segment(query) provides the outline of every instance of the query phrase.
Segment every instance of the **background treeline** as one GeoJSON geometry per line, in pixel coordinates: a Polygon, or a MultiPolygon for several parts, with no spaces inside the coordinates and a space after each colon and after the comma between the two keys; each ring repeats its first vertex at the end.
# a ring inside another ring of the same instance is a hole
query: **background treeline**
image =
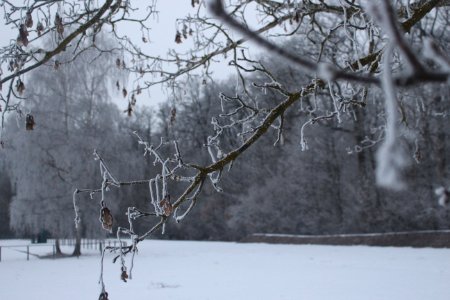
{"type": "MultiPolygon", "coordinates": [[[[408,188],[402,191],[386,191],[375,186],[375,153],[383,136],[385,117],[382,90],[370,89],[364,103],[348,105],[339,122],[334,118],[320,120],[303,128],[303,134],[309,150],[301,151],[302,125],[316,115],[314,111],[324,111],[333,104],[328,90],[306,97],[284,116],[284,129],[280,141],[274,146],[278,131],[273,129],[235,162],[230,170],[226,171],[220,184],[224,192],[218,193],[207,183],[200,197],[198,205],[182,223],[170,222],[163,238],[236,240],[252,233],[325,234],[450,229],[450,210],[438,206],[434,192],[435,188],[448,185],[450,177],[450,123],[447,118],[450,110],[448,85],[433,85],[400,92],[399,103],[403,131],[401,140],[409,165],[406,174],[408,188]]],[[[80,62],[40,70],[28,78],[21,118],[10,118],[6,127],[8,138],[0,157],[0,238],[29,236],[46,229],[55,237],[64,238],[75,236],[72,192],[77,188],[99,188],[102,181],[98,164],[93,158],[94,148],[100,153],[118,179],[124,181],[150,178],[156,175],[152,160],[146,157],[132,132],[137,132],[145,140],[153,144],[178,139],[184,161],[207,164],[210,160],[205,144],[209,135],[215,135],[211,121],[214,116],[222,124],[219,93],[234,97],[238,88],[235,77],[219,83],[192,78],[186,83],[177,99],[170,99],[158,108],[137,108],[129,117],[108,100],[115,94],[122,94],[121,86],[126,83],[126,76],[115,67],[115,56],[111,54],[96,55],[87,51],[80,62]],[[32,113],[36,123],[32,131],[25,130],[24,115],[32,113]]],[[[152,211],[147,185],[110,190],[105,196],[115,218],[115,226],[127,226],[126,209],[129,205],[152,211]]],[[[293,91],[311,81],[312,76],[302,75],[280,59],[263,57],[262,62],[279,84],[293,91]]],[[[99,222],[99,195],[82,195],[79,201],[81,212],[81,235],[85,237],[106,236],[99,222]]],[[[255,71],[247,76],[249,97],[256,99],[259,107],[270,107],[281,101],[283,96],[269,89],[255,87],[265,83],[268,79],[255,71]]],[[[226,130],[220,139],[222,148],[229,151],[239,145],[241,138],[234,129],[226,130]]],[[[144,222],[134,227],[140,234],[150,226],[144,222]]],[[[175,196],[182,188],[171,184],[168,190],[175,196]]],[[[294,38],[285,46],[299,49],[294,38]]],[[[145,96],[141,95],[138,101],[145,101],[145,96]]]]}

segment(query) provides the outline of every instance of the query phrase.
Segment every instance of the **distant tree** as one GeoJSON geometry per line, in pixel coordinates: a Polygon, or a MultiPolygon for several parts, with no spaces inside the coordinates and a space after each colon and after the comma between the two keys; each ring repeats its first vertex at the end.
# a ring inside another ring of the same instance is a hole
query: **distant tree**
{"type": "Polygon", "coordinates": [[[13,196],[13,188],[11,180],[7,171],[8,169],[4,160],[0,158],[0,221],[1,219],[0,226],[0,238],[5,238],[12,237],[12,233],[10,229],[9,218],[10,220],[9,212],[9,208],[11,200],[13,196]]]}
{"type": "MultiPolygon", "coordinates": [[[[11,227],[18,232],[37,233],[42,230],[48,230],[56,239],[75,235],[74,226],[66,221],[73,218],[73,202],[69,191],[82,182],[86,185],[91,182],[97,171],[94,166],[88,167],[81,162],[91,159],[93,149],[104,150],[106,157],[114,158],[123,146],[117,138],[119,133],[118,127],[119,113],[117,108],[109,102],[114,73],[118,74],[118,79],[125,77],[116,71],[113,59],[108,55],[98,56],[92,51],[81,53],[76,64],[66,64],[56,68],[52,67],[40,68],[31,74],[26,94],[27,100],[21,109],[33,118],[33,128],[24,128],[26,124],[16,127],[12,118],[9,126],[14,139],[7,147],[14,151],[8,152],[12,175],[17,185],[17,192],[11,205],[11,227]],[[115,146],[111,145],[111,141],[119,144],[115,146]]],[[[97,236],[101,233],[96,226],[92,226],[96,215],[91,204],[83,213],[92,217],[84,218],[77,236],[97,236]]],[[[68,54],[63,54],[57,57],[62,60],[68,59],[68,54]]],[[[73,254],[79,254],[79,245],[73,254]]]]}

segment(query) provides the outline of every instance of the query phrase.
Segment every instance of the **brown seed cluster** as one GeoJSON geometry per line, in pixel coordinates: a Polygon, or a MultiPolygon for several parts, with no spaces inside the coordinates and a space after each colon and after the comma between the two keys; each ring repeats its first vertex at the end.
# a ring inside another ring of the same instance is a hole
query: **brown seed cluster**
{"type": "Polygon", "coordinates": [[[99,296],[98,300],[109,300],[108,295],[109,294],[105,291],[103,291],[99,296]]]}
{"type": "Polygon", "coordinates": [[[165,217],[166,215],[166,217],[170,216],[173,211],[173,207],[171,203],[170,202],[170,196],[168,195],[166,195],[159,203],[163,211],[165,217]]]}
{"type": "Polygon", "coordinates": [[[101,209],[100,216],[100,220],[102,224],[102,226],[105,230],[112,231],[113,223],[113,217],[110,210],[105,206],[104,205],[101,209]]]}
{"type": "Polygon", "coordinates": [[[125,268],[123,267],[122,266],[121,279],[122,281],[127,282],[127,280],[129,277],[127,273],[125,268]]]}
{"type": "Polygon", "coordinates": [[[29,131],[34,129],[35,123],[33,115],[29,114],[27,114],[26,117],[26,130],[28,130],[29,131]]]}
{"type": "Polygon", "coordinates": [[[56,30],[60,37],[61,38],[63,37],[64,29],[62,17],[60,17],[58,13],[56,13],[54,22],[56,29],[56,30]]]}
{"type": "Polygon", "coordinates": [[[16,90],[20,96],[22,96],[25,90],[25,85],[23,81],[19,78],[16,83],[16,90]]]}

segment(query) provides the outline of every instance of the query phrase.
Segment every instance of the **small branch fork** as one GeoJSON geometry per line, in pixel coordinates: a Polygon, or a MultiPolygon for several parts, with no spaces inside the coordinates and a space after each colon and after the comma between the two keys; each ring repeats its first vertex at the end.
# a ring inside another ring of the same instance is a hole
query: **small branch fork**
{"type": "MultiPolygon", "coordinates": [[[[363,101],[339,101],[331,84],[336,79],[365,85],[372,84],[380,85],[380,80],[374,73],[383,51],[370,51],[370,54],[348,64],[347,68],[341,70],[322,63],[316,63],[290,53],[248,29],[225,12],[222,1],[214,0],[210,9],[227,24],[266,49],[278,54],[293,63],[318,75],[309,84],[294,92],[287,91],[262,64],[244,58],[240,60],[236,58],[232,63],[241,72],[261,72],[269,78],[270,82],[266,84],[254,84],[255,88],[268,89],[283,97],[279,103],[270,109],[261,109],[254,100],[251,105],[239,95],[232,96],[220,95],[222,113],[211,121],[216,134],[208,137],[206,146],[211,157],[211,164],[203,166],[186,163],[181,154],[177,141],[169,142],[160,141],[159,145],[155,146],[148,143],[135,133],[138,143],[144,147],[144,154],[154,158],[153,165],[160,170],[157,176],[149,179],[133,181],[120,181],[115,177],[99,154],[94,152],[95,158],[99,161],[102,180],[101,187],[96,189],[78,189],[74,191],[73,198],[76,224],[80,221],[77,195],[81,193],[95,194],[101,192],[101,221],[104,228],[109,229],[109,219],[104,210],[107,206],[105,194],[111,186],[117,188],[139,184],[145,184],[149,186],[150,201],[153,211],[149,212],[132,206],[127,209],[129,228],[118,227],[116,234],[120,241],[124,235],[131,237],[132,242],[130,246],[107,247],[104,251],[119,252],[114,261],[120,258],[121,263],[122,279],[128,278],[124,256],[132,252],[130,279],[134,256],[139,243],[159,230],[164,231],[165,224],[171,216],[178,222],[182,222],[195,206],[207,179],[216,191],[221,191],[219,184],[225,167],[231,167],[234,161],[271,128],[277,129],[277,143],[281,141],[285,114],[293,105],[327,87],[333,99],[335,110],[322,115],[310,114],[311,118],[301,127],[302,145],[307,146],[302,132],[307,125],[322,121],[340,117],[340,112],[352,103],[363,104],[367,95],[366,89],[363,90],[363,101]],[[239,126],[243,128],[239,135],[243,138],[240,145],[227,152],[220,147],[220,139],[225,131],[239,126]],[[149,230],[143,233],[136,233],[132,222],[142,218],[156,218],[155,222],[149,230]],[[169,182],[186,183],[184,191],[171,203],[169,182]],[[172,148],[172,156],[164,156],[160,150],[164,147],[172,148]],[[252,69],[242,66],[239,61],[249,62],[255,65],[252,69]],[[365,66],[369,68],[369,75],[360,74],[365,66]],[[257,126],[246,131],[245,127],[257,122],[257,126]],[[229,120],[224,124],[220,121],[224,119],[229,120]],[[185,203],[187,208],[182,207],[185,203]]],[[[374,11],[375,20],[388,24],[387,30],[392,44],[397,46],[412,70],[410,73],[392,79],[396,86],[407,86],[424,80],[431,82],[446,82],[450,74],[428,71],[409,48],[401,34],[401,30],[407,31],[440,2],[432,0],[425,3],[415,11],[411,18],[400,24],[395,23],[387,0],[382,7],[386,14],[387,21],[377,18],[374,11]]],[[[103,279],[101,275],[102,292],[105,292],[103,279]]],[[[245,96],[250,96],[244,87],[245,96]]]]}
{"type": "Polygon", "coordinates": [[[143,30],[149,30],[144,23],[151,15],[157,14],[154,9],[155,3],[147,4],[147,12],[145,16],[138,18],[131,18],[129,13],[137,10],[132,7],[130,1],[117,0],[91,1],[63,1],[59,0],[31,1],[25,1],[22,6],[14,1],[0,1],[0,8],[4,13],[5,24],[16,28],[19,35],[17,40],[11,40],[8,46],[0,48],[0,91],[2,90],[2,85],[9,82],[5,98],[0,92],[0,102],[5,106],[1,107],[2,115],[0,138],[0,143],[3,143],[1,135],[4,127],[5,113],[15,111],[20,115],[20,101],[13,102],[12,99],[20,100],[24,98],[20,95],[25,88],[23,82],[26,74],[45,65],[52,65],[57,69],[62,64],[73,63],[80,54],[90,49],[96,49],[100,53],[114,53],[121,50],[116,47],[111,47],[105,50],[97,47],[96,42],[97,35],[102,32],[102,28],[114,29],[116,23],[123,22],[139,24],[143,30]],[[66,61],[58,61],[58,55],[69,48],[74,52],[73,58],[66,61]],[[21,91],[14,92],[14,80],[17,86],[21,83],[21,91]],[[49,45],[50,40],[56,41],[56,46],[49,45]],[[45,47],[33,42],[41,40],[45,47]],[[7,66],[7,71],[2,72],[4,62],[7,66]]]}
{"type": "MultiPolygon", "coordinates": [[[[371,1],[366,4],[366,11],[379,25],[389,37],[388,44],[386,48],[392,50],[396,48],[405,60],[409,71],[396,76],[391,76],[392,65],[385,64],[382,77],[373,75],[379,66],[381,55],[384,51],[374,52],[373,39],[369,48],[369,55],[351,64],[346,69],[339,69],[336,61],[332,64],[320,62],[320,58],[323,52],[324,44],[330,36],[332,31],[341,25],[332,29],[322,43],[318,62],[314,62],[302,56],[297,55],[275,44],[269,40],[254,32],[227,13],[222,0],[210,0],[210,10],[227,25],[268,51],[273,53],[307,71],[315,73],[321,83],[327,82],[331,98],[334,105],[334,111],[311,119],[303,124],[301,128],[301,145],[303,150],[308,149],[304,133],[305,127],[318,121],[335,118],[341,124],[341,110],[346,109],[346,105],[336,97],[332,84],[333,81],[343,81],[348,85],[352,83],[367,85],[376,85],[381,86],[386,94],[386,108],[391,108],[386,111],[388,123],[385,134],[392,139],[386,139],[379,151],[378,156],[392,161],[396,160],[393,153],[386,155],[396,142],[396,135],[395,100],[388,99],[395,99],[395,87],[406,87],[416,84],[422,84],[426,82],[445,83],[449,81],[450,77],[448,58],[429,42],[427,47],[436,57],[429,57],[440,66],[442,71],[428,69],[419,59],[405,39],[403,30],[408,31],[430,11],[445,1],[433,0],[421,2],[409,19],[399,24],[397,15],[389,0],[381,0],[381,5],[378,5],[378,1],[371,1]],[[369,74],[361,73],[363,61],[365,65],[370,62],[369,74]]],[[[391,174],[397,180],[390,180],[400,183],[399,175],[400,169],[404,167],[404,163],[391,164],[378,159],[377,170],[383,170],[383,172],[377,172],[377,184],[394,189],[394,182],[386,184],[385,174],[391,174]]],[[[348,10],[342,5],[346,19],[343,24],[345,31],[354,44],[356,39],[351,37],[346,29],[348,20],[347,16],[348,10]]],[[[282,123],[283,119],[280,119],[277,142],[280,140],[282,123]]],[[[373,27],[365,23],[362,29],[373,27]]],[[[404,186],[398,183],[398,187],[404,186]]],[[[388,50],[386,56],[390,55],[388,50]]],[[[360,102],[365,105],[364,101],[360,102]]]]}
{"type": "MultiPolygon", "coordinates": [[[[119,187],[140,184],[149,184],[151,203],[154,208],[154,212],[146,212],[134,207],[129,207],[127,211],[129,228],[118,227],[117,236],[120,241],[121,234],[128,235],[132,240],[132,245],[124,247],[122,245],[115,247],[107,246],[104,251],[115,252],[119,251],[119,255],[114,260],[121,259],[122,267],[122,272],[126,272],[124,256],[129,253],[135,253],[137,249],[137,244],[153,234],[159,229],[163,229],[170,216],[174,217],[176,222],[180,222],[191,212],[204,185],[205,179],[209,178],[214,188],[218,191],[218,184],[224,167],[230,164],[263,135],[270,127],[284,112],[287,108],[300,99],[300,92],[291,95],[268,114],[260,127],[238,148],[225,155],[215,162],[205,167],[184,163],[177,142],[173,142],[175,153],[172,157],[164,158],[158,151],[165,143],[161,142],[159,146],[155,147],[142,140],[140,136],[136,134],[139,144],[143,145],[145,153],[155,158],[154,165],[161,167],[161,173],[155,177],[147,180],[129,181],[119,181],[112,174],[100,155],[95,150],[94,155],[99,162],[101,174],[103,179],[101,188],[95,189],[76,189],[73,194],[73,201],[75,213],[75,223],[79,224],[80,220],[79,214],[80,210],[77,195],[81,193],[87,193],[92,197],[96,193],[102,193],[100,204],[102,211],[106,206],[105,192],[111,187],[119,187]],[[167,180],[188,182],[189,184],[182,194],[171,204],[170,199],[167,180]],[[142,234],[135,233],[133,226],[133,221],[146,217],[158,218],[158,222],[146,232],[142,234]],[[195,171],[195,175],[186,177],[177,174],[181,169],[195,171]],[[180,216],[178,212],[184,202],[190,202],[188,207],[180,216]]],[[[101,276],[102,291],[104,292],[103,276],[101,276]]],[[[101,218],[102,224],[105,229],[105,218],[101,218]]]]}
{"type": "MultiPolygon", "coordinates": [[[[45,64],[54,63],[57,55],[72,44],[76,44],[74,52],[78,53],[84,51],[83,47],[92,47],[102,53],[113,49],[99,49],[95,44],[95,36],[104,28],[110,30],[120,44],[117,50],[131,54],[133,63],[126,68],[124,61],[121,67],[140,76],[148,75],[153,79],[144,82],[144,86],[137,85],[133,91],[138,93],[156,84],[165,84],[169,87],[176,86],[175,80],[205,66],[204,75],[208,79],[210,63],[218,57],[233,52],[244,45],[248,40],[252,40],[268,50],[278,54],[309,72],[316,72],[320,78],[326,81],[339,80],[364,84],[380,84],[380,80],[373,74],[367,75],[362,73],[360,66],[378,60],[382,50],[374,51],[353,64],[351,69],[344,69],[319,62],[312,61],[286,51],[267,40],[261,35],[282,36],[270,32],[278,26],[295,21],[298,26],[287,35],[291,35],[299,30],[304,19],[310,18],[312,28],[310,32],[316,29],[324,34],[316,17],[320,13],[332,14],[345,19],[337,27],[365,29],[366,24],[350,24],[351,18],[365,19],[362,8],[353,1],[340,1],[341,5],[328,4],[323,1],[316,3],[309,1],[245,1],[230,1],[228,5],[229,13],[224,9],[224,1],[209,0],[211,9],[224,24],[216,24],[215,20],[201,15],[204,5],[193,1],[193,6],[199,5],[195,16],[177,20],[177,28],[186,38],[190,35],[199,48],[185,53],[169,51],[167,58],[146,54],[140,46],[125,36],[121,36],[115,29],[123,22],[134,23],[141,27],[143,41],[148,43],[150,27],[144,22],[151,16],[157,16],[155,0],[149,2],[145,16],[139,19],[131,15],[138,9],[131,7],[131,1],[115,0],[106,0],[95,6],[91,1],[67,1],[50,0],[46,1],[32,1],[26,6],[18,6],[9,1],[3,1],[0,5],[6,12],[6,23],[15,26],[18,31],[28,12],[46,21],[47,28],[40,34],[29,42],[57,33],[57,26],[51,26],[53,17],[48,13],[54,8],[63,15],[64,27],[72,27],[70,34],[57,34],[58,45],[53,49],[47,50],[22,47],[13,42],[7,47],[0,49],[0,63],[15,61],[13,71],[7,74],[0,74],[0,84],[21,79],[27,73],[45,64]],[[259,29],[252,31],[236,20],[245,20],[245,9],[251,2],[255,3],[258,12],[266,15],[259,29]],[[244,34],[244,38],[233,40],[223,25],[227,25],[244,34]],[[176,69],[165,67],[176,64],[176,69]]],[[[450,75],[447,69],[441,72],[431,71],[421,64],[402,37],[396,33],[396,44],[409,63],[414,65],[414,71],[394,78],[396,86],[409,86],[422,82],[445,82],[450,75]]],[[[404,9],[395,13],[402,17],[409,16],[408,20],[396,25],[397,29],[407,32],[434,8],[450,5],[448,0],[421,0],[412,4],[407,15],[404,9]]],[[[14,85],[10,83],[7,99],[0,95],[3,106],[2,120],[6,112],[19,111],[19,105],[10,101],[10,96],[20,99],[13,91],[14,85]]],[[[387,21],[395,25],[395,16],[390,6],[386,6],[387,21]]],[[[433,60],[449,61],[444,56],[440,55],[433,60]]],[[[30,29],[33,34],[36,29],[30,29]]]]}
{"type": "MultiPolygon", "coordinates": [[[[368,75],[338,69],[329,64],[317,63],[296,55],[273,43],[244,26],[227,13],[223,4],[223,0],[212,0],[210,3],[210,10],[220,19],[229,26],[242,34],[268,51],[276,54],[305,70],[317,73],[319,77],[327,81],[341,80],[358,83],[380,85],[381,83],[378,78],[368,75]]],[[[397,86],[409,86],[417,83],[430,82],[446,82],[450,76],[450,72],[433,72],[425,69],[407,44],[401,33],[395,17],[394,12],[388,0],[383,0],[382,11],[373,9],[374,12],[380,12],[373,14],[386,26],[387,26],[393,40],[414,70],[409,74],[396,77],[393,80],[397,86]]],[[[431,0],[418,9],[416,14],[402,24],[407,30],[424,16],[441,2],[440,0],[431,0]]]]}
{"type": "Polygon", "coordinates": [[[134,255],[137,250],[137,244],[161,228],[164,230],[165,223],[172,214],[177,223],[182,221],[194,207],[208,173],[205,169],[198,166],[184,163],[177,142],[173,141],[174,152],[174,156],[165,158],[159,152],[160,148],[169,144],[162,141],[157,147],[150,145],[146,142],[136,133],[135,134],[139,143],[144,146],[145,155],[149,155],[154,157],[154,165],[161,168],[160,173],[153,178],[145,180],[129,181],[119,181],[112,173],[98,152],[94,151],[94,158],[99,161],[100,171],[102,178],[102,183],[100,188],[96,189],[76,189],[73,194],[73,202],[75,213],[75,222],[76,227],[80,221],[80,210],[77,195],[81,193],[88,193],[92,199],[95,193],[101,193],[100,207],[101,209],[100,218],[103,228],[111,232],[113,224],[113,216],[107,205],[105,194],[111,187],[119,188],[125,186],[130,186],[140,184],[148,184],[150,193],[151,203],[155,212],[147,212],[134,207],[127,208],[127,213],[129,228],[118,227],[116,232],[119,243],[121,240],[121,235],[128,235],[132,241],[132,245],[123,247],[121,242],[117,247],[105,247],[102,258],[102,264],[100,280],[102,287],[102,293],[106,292],[103,280],[103,259],[105,251],[115,252],[119,251],[119,255],[113,260],[116,261],[119,257],[121,262],[122,279],[127,280],[128,275],[124,257],[127,253],[132,253],[130,272],[130,279],[134,259],[134,255]],[[188,187],[178,198],[173,204],[170,201],[170,196],[168,186],[168,180],[179,182],[187,182],[191,184],[188,187]],[[145,233],[141,234],[136,233],[133,226],[134,221],[146,217],[150,217],[159,219],[157,223],[145,233]],[[194,170],[198,173],[193,176],[184,176],[177,174],[182,170],[194,170]],[[184,202],[190,202],[189,206],[182,215],[178,215],[178,212],[184,202]]]}

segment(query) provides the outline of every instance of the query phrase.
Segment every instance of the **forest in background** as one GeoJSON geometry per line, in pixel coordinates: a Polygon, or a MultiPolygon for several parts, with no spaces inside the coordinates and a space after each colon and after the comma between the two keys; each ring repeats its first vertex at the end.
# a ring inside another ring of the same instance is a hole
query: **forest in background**
{"type": "MultiPolygon", "coordinates": [[[[370,89],[365,104],[357,101],[345,103],[345,122],[339,123],[336,118],[320,118],[304,126],[319,105],[322,110],[333,110],[329,91],[318,92],[303,99],[284,116],[284,129],[281,135],[274,129],[264,136],[225,172],[221,182],[223,192],[217,193],[211,186],[206,185],[196,207],[180,225],[171,220],[161,238],[207,240],[238,240],[252,233],[324,234],[450,229],[450,210],[438,205],[434,189],[447,185],[450,174],[450,154],[449,93],[448,85],[433,84],[400,91],[399,104],[403,134],[399,142],[410,160],[404,175],[408,186],[407,190],[391,191],[377,187],[375,181],[375,153],[384,136],[384,95],[379,88],[370,89]]],[[[77,188],[92,188],[101,184],[100,171],[93,155],[94,148],[99,152],[117,178],[123,181],[154,177],[157,173],[134,132],[144,140],[157,145],[162,141],[162,152],[167,141],[178,140],[184,160],[202,165],[208,163],[207,137],[214,134],[214,121],[221,125],[221,104],[227,106],[235,93],[237,81],[233,78],[220,82],[192,78],[182,84],[178,91],[179,96],[158,107],[151,108],[130,106],[126,112],[120,111],[110,100],[113,94],[126,93],[121,85],[127,78],[117,68],[113,54],[105,54],[93,60],[88,50],[77,64],[43,68],[33,73],[28,81],[22,113],[32,112],[36,123],[33,131],[25,131],[23,119],[9,118],[7,135],[15,136],[6,143],[0,157],[0,237],[27,237],[46,229],[56,238],[75,237],[74,217],[72,193],[77,188]]],[[[112,188],[106,194],[116,226],[127,226],[127,206],[151,209],[148,184],[118,189],[112,188]]],[[[262,56],[261,61],[276,80],[288,90],[307,84],[313,77],[298,72],[282,59],[262,56]]],[[[107,235],[99,226],[98,195],[83,195],[80,200],[82,219],[80,234],[84,237],[101,237],[107,235]]],[[[258,102],[258,108],[271,107],[283,98],[272,89],[263,88],[267,78],[253,71],[246,79],[252,83],[247,92],[258,102]]],[[[246,129],[230,127],[219,138],[225,152],[239,145],[246,129]]],[[[292,38],[284,46],[296,50],[304,41],[292,38]]],[[[172,195],[182,194],[184,185],[168,185],[172,195]]],[[[144,222],[133,225],[137,233],[150,225],[144,222]]]]}

